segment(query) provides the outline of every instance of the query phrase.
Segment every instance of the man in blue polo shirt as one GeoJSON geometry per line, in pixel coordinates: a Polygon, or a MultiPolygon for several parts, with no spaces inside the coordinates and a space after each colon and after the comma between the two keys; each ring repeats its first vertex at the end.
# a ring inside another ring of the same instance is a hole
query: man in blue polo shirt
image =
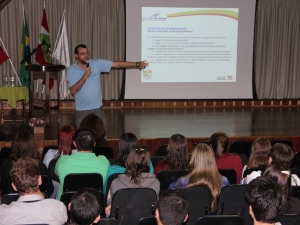
{"type": "Polygon", "coordinates": [[[75,57],[77,61],[68,68],[67,75],[68,87],[71,93],[75,98],[75,109],[76,107],[75,122],[78,129],[81,122],[84,117],[90,113],[94,113],[102,119],[106,126],[105,115],[102,106],[102,98],[101,83],[100,74],[103,72],[110,72],[111,68],[134,68],[143,69],[149,64],[143,61],[137,62],[122,62],[112,61],[101,59],[90,59],[90,53],[86,45],[81,44],[76,47],[74,51],[75,57]]]}

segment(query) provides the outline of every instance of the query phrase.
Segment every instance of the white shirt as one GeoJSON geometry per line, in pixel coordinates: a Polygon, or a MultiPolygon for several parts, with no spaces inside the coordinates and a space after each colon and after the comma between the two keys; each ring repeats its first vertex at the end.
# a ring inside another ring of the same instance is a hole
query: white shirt
{"type": "Polygon", "coordinates": [[[4,204],[0,205],[0,225],[27,224],[40,224],[61,225],[65,223],[68,219],[67,212],[65,205],[61,202],[54,199],[43,199],[39,194],[35,194],[31,195],[25,195],[20,197],[17,201],[13,202],[9,205],[4,204]]]}

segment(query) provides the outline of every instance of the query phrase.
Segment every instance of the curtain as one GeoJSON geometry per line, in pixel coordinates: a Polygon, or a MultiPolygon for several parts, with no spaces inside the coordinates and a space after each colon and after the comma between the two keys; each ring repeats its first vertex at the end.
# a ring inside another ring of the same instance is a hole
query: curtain
{"type": "Polygon", "coordinates": [[[259,0],[257,7],[257,16],[255,37],[254,58],[255,85],[258,99],[291,99],[300,97],[300,65],[299,61],[300,51],[300,43],[299,39],[300,35],[300,0],[259,0]]]}
{"type": "MultiPolygon", "coordinates": [[[[116,61],[124,61],[125,42],[124,11],[124,0],[90,0],[86,1],[78,0],[23,0],[24,6],[26,13],[28,25],[31,51],[36,48],[38,44],[44,5],[44,1],[46,11],[49,29],[51,47],[53,48],[55,43],[64,8],[66,7],[66,22],[70,53],[70,58],[71,64],[75,62],[74,49],[78,44],[86,44],[91,54],[91,58],[101,58],[116,61]]],[[[20,50],[23,18],[22,1],[18,0],[12,0],[0,13],[0,35],[19,77],[20,65],[20,50]]],[[[110,73],[101,76],[103,95],[103,100],[118,100],[121,90],[123,70],[118,70],[112,69],[110,73]]],[[[14,72],[8,60],[0,66],[0,86],[3,82],[2,75],[13,75],[14,72]]],[[[53,99],[57,99],[57,95],[56,91],[57,85],[56,80],[50,96],[53,99]]],[[[34,88],[38,87],[38,96],[41,96],[42,84],[35,83],[34,88]]],[[[35,54],[32,57],[32,63],[35,64],[35,54]]],[[[69,95],[67,99],[73,99],[73,96],[69,95]]],[[[55,60],[53,60],[54,65],[59,63],[55,60]]],[[[45,98],[44,93],[41,98],[45,98]]]]}

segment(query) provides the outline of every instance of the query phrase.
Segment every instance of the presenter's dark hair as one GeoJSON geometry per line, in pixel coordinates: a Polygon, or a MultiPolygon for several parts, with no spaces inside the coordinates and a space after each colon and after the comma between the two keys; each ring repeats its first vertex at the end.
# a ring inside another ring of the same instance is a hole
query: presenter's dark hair
{"type": "Polygon", "coordinates": [[[99,192],[92,188],[84,188],[80,190],[72,197],[70,210],[72,221],[73,222],[77,224],[84,225],[88,225],[93,224],[94,220],[102,213],[104,207],[103,203],[103,199],[99,192]]]}
{"type": "Polygon", "coordinates": [[[75,138],[76,148],[79,150],[92,151],[94,146],[96,142],[96,140],[94,136],[93,131],[87,128],[81,128],[77,130],[75,134],[75,138]]]}
{"type": "Polygon", "coordinates": [[[74,52],[76,54],[78,54],[78,49],[81,48],[87,48],[87,46],[83,44],[79,44],[79,45],[75,47],[74,52]]]}

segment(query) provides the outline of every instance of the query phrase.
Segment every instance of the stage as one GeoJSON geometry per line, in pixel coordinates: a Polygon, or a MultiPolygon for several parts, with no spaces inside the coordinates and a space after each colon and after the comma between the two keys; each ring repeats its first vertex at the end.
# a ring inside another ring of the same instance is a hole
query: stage
{"type": "MultiPolygon", "coordinates": [[[[123,132],[133,132],[139,139],[141,145],[146,145],[154,156],[159,145],[168,143],[168,139],[172,134],[179,133],[187,137],[189,144],[189,151],[191,151],[194,143],[198,141],[206,141],[214,132],[221,131],[225,132],[229,136],[231,141],[238,140],[254,140],[255,138],[263,136],[273,140],[291,140],[293,143],[293,150],[297,152],[300,147],[300,121],[299,112],[300,108],[297,104],[283,105],[257,105],[251,106],[247,105],[222,106],[217,104],[202,106],[174,106],[165,104],[153,106],[149,105],[133,103],[119,104],[113,101],[105,104],[105,110],[107,126],[107,138],[110,145],[114,150],[114,157],[117,157],[118,139],[123,132]],[[119,105],[116,107],[111,107],[113,104],[119,105]]],[[[47,145],[57,145],[58,128],[57,121],[58,109],[50,108],[50,127],[46,129],[44,134],[39,134],[35,135],[36,141],[40,151],[47,145]]],[[[70,107],[64,107],[59,111],[60,121],[61,125],[68,124],[75,125],[74,120],[74,109],[70,107]]],[[[5,121],[2,129],[6,134],[10,132],[13,123],[5,121]]],[[[34,110],[35,117],[43,118],[43,110],[36,108],[34,110]]],[[[4,111],[4,118],[10,118],[12,113],[11,109],[6,108],[4,111]]],[[[16,109],[17,117],[22,117],[22,113],[20,109],[16,109]]],[[[10,142],[0,142],[0,147],[10,145],[10,142]]],[[[22,122],[16,122],[16,127],[22,125],[22,122]]]]}

